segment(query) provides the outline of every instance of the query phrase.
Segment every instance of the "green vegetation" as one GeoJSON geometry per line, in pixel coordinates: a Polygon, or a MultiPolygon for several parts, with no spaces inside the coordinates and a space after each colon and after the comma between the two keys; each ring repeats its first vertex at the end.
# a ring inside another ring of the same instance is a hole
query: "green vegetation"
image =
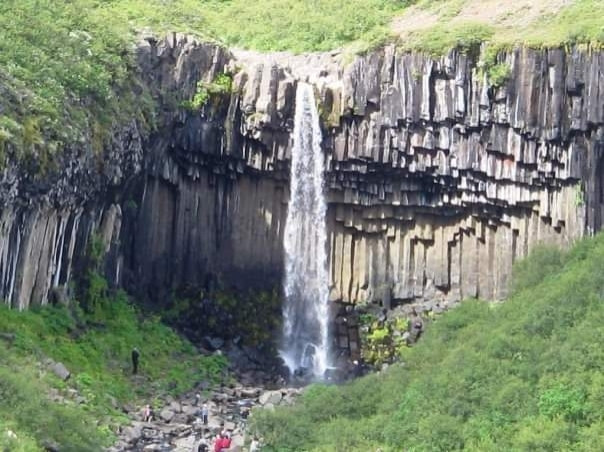
{"type": "Polygon", "coordinates": [[[488,25],[476,22],[477,23],[464,23],[446,26],[438,25],[411,35],[410,40],[405,42],[403,46],[408,47],[437,56],[442,55],[452,48],[458,48],[463,51],[469,52],[472,51],[477,52],[481,43],[491,38],[494,32],[492,27],[488,25]]]}
{"type": "MultiPolygon", "coordinates": [[[[399,38],[400,45],[406,49],[425,52],[435,55],[441,55],[450,49],[457,47],[463,50],[473,49],[479,44],[486,41],[500,48],[510,48],[516,45],[523,45],[534,48],[567,46],[577,44],[586,44],[600,48],[604,42],[604,28],[600,19],[604,13],[604,3],[600,0],[574,0],[570,3],[553,1],[534,0],[531,8],[526,5],[519,5],[514,2],[484,5],[480,0],[423,0],[407,10],[395,22],[394,29],[399,38]],[[417,21],[418,15],[423,20],[417,21]]],[[[492,77],[502,79],[502,69],[492,77]]]]}
{"type": "Polygon", "coordinates": [[[403,317],[388,318],[385,322],[380,322],[374,315],[368,314],[360,315],[361,333],[361,353],[364,361],[374,366],[379,366],[384,363],[391,363],[403,354],[407,346],[406,342],[403,338],[403,333],[408,330],[407,319],[403,317]]]}
{"type": "Polygon", "coordinates": [[[168,393],[180,394],[201,380],[218,381],[227,364],[221,356],[200,357],[192,345],[183,340],[154,316],[148,317],[136,309],[122,292],[108,297],[105,284],[96,284],[91,291],[100,294],[90,312],[85,312],[76,305],[69,307],[48,307],[22,312],[0,307],[0,332],[16,334],[11,347],[0,340],[0,429],[0,450],[38,451],[46,440],[58,444],[65,451],[98,450],[112,440],[115,427],[125,419],[119,410],[120,404],[150,402],[150,397],[168,393]],[[41,364],[47,358],[62,362],[72,373],[71,379],[63,383],[41,364]],[[140,376],[131,376],[130,351],[136,346],[140,351],[140,376]],[[52,388],[56,389],[67,398],[65,403],[53,403],[48,396],[52,388]],[[69,389],[75,389],[87,400],[81,405],[69,397],[69,389]],[[4,434],[9,429],[17,433],[17,440],[10,441],[4,434]]]}
{"type": "Polygon", "coordinates": [[[550,47],[562,45],[583,44],[591,44],[601,47],[604,42],[604,28],[601,18],[604,13],[604,3],[599,0],[576,0],[561,10],[558,14],[545,16],[537,24],[524,32],[521,40],[531,47],[550,47]]]}
{"type": "Polygon", "coordinates": [[[244,345],[269,348],[273,346],[272,340],[276,337],[281,325],[281,300],[277,291],[249,291],[245,293],[235,293],[221,289],[208,293],[190,288],[181,292],[172,300],[170,308],[162,312],[163,320],[184,330],[194,323],[199,334],[197,339],[201,340],[205,336],[214,336],[226,339],[239,338],[244,345]]]}
{"type": "Polygon", "coordinates": [[[260,50],[291,50],[296,52],[334,49],[356,40],[370,44],[383,39],[389,35],[388,25],[393,15],[409,2],[402,0],[313,0],[309,1],[287,0],[267,0],[260,2],[241,0],[220,1],[216,0],[181,0],[177,1],[151,0],[110,0],[103,9],[112,17],[124,22],[130,21],[142,26],[148,26],[156,30],[173,30],[198,33],[203,37],[212,37],[231,46],[253,48],[260,50]]]}
{"type": "Polygon", "coordinates": [[[266,450],[365,451],[381,447],[383,451],[450,451],[454,450],[485,451],[517,450],[546,451],[598,451],[604,443],[604,331],[604,233],[594,238],[582,241],[568,252],[542,247],[515,267],[513,293],[505,304],[493,304],[472,300],[439,317],[432,323],[419,343],[403,352],[404,365],[393,365],[387,371],[369,376],[343,386],[312,386],[296,406],[253,412],[254,427],[263,434],[269,446],[266,450]]]}
{"type": "Polygon", "coordinates": [[[218,100],[224,95],[232,93],[232,75],[222,73],[217,75],[215,79],[210,83],[202,81],[197,82],[196,91],[192,100],[183,102],[183,107],[192,110],[200,110],[212,99],[218,100]]]}
{"type": "Polygon", "coordinates": [[[4,163],[5,156],[27,160],[31,165],[32,172],[43,172],[53,168],[55,152],[73,144],[92,143],[96,152],[101,152],[104,141],[108,140],[111,124],[135,115],[144,120],[144,113],[149,114],[151,109],[144,96],[137,96],[135,102],[133,73],[134,69],[127,23],[106,23],[101,15],[91,14],[97,2],[90,0],[79,0],[75,2],[58,2],[51,0],[7,0],[0,3],[0,163],[4,163]]]}

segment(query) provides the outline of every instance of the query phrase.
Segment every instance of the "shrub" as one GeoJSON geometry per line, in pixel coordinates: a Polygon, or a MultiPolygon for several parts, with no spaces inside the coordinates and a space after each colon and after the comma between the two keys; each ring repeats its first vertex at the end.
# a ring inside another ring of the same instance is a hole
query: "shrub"
{"type": "Polygon", "coordinates": [[[297,449],[313,451],[338,450],[337,441],[345,424],[347,450],[364,450],[380,447],[384,450],[460,450],[487,451],[510,450],[598,450],[603,431],[604,405],[603,377],[604,305],[601,300],[604,293],[604,234],[580,242],[569,252],[540,247],[526,259],[517,263],[514,270],[516,291],[506,303],[493,305],[475,300],[467,301],[438,318],[415,346],[405,350],[404,365],[392,364],[385,372],[365,377],[340,387],[314,387],[292,407],[254,413],[256,429],[266,436],[270,450],[278,450],[281,443],[289,444],[289,424],[295,422],[297,449]]]}

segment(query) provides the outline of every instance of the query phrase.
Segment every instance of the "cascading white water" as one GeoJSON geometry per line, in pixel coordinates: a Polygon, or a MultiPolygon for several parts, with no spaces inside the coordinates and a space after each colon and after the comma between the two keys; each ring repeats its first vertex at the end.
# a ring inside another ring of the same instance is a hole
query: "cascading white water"
{"type": "Polygon", "coordinates": [[[321,147],[322,136],[312,86],[298,82],[296,100],[290,182],[290,196],[284,238],[285,260],[285,271],[284,290],[285,294],[283,340],[281,354],[291,372],[299,368],[310,369],[315,376],[322,377],[328,366],[329,353],[328,340],[328,286],[326,214],[327,209],[323,185],[324,159],[321,147]]]}

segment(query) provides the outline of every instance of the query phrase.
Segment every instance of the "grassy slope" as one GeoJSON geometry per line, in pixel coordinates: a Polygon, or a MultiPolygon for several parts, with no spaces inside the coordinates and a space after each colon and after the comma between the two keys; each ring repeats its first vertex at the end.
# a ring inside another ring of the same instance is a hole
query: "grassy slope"
{"type": "Polygon", "coordinates": [[[77,309],[47,308],[19,313],[0,306],[0,332],[15,332],[16,338],[11,348],[0,340],[0,434],[0,449],[5,445],[11,450],[36,451],[45,439],[61,444],[61,450],[98,450],[112,438],[112,429],[125,418],[113,404],[152,402],[151,397],[167,393],[182,393],[200,381],[218,379],[226,362],[220,357],[201,358],[192,346],[154,318],[145,318],[130,305],[122,293],[111,299],[106,298],[98,303],[94,313],[86,314],[77,309]],[[50,402],[47,396],[51,388],[56,388],[65,393],[68,388],[75,388],[88,400],[83,406],[75,403],[61,404],[50,402]],[[73,374],[66,384],[61,381],[39,364],[46,356],[63,363],[73,374]],[[141,352],[140,377],[131,377],[130,352],[135,345],[141,352]],[[7,428],[15,431],[19,439],[11,444],[4,435],[7,428]]]}
{"type": "Polygon", "coordinates": [[[583,241],[568,253],[547,249],[539,250],[516,267],[515,293],[506,303],[494,305],[472,300],[437,319],[430,327],[418,345],[408,350],[404,357],[405,366],[396,365],[380,375],[372,375],[342,387],[317,386],[308,391],[298,406],[254,413],[255,423],[271,446],[267,450],[364,451],[381,447],[385,451],[447,451],[463,449],[473,451],[552,451],[557,450],[598,451],[604,443],[604,273],[604,233],[595,238],[583,241]]]}
{"type": "Polygon", "coordinates": [[[556,47],[577,44],[589,44],[600,47],[604,41],[604,29],[601,18],[604,13],[604,3],[600,0],[573,0],[569,3],[554,0],[552,5],[542,0],[526,1],[522,8],[515,2],[506,3],[488,0],[486,6],[482,0],[446,0],[442,1],[424,0],[406,11],[394,21],[393,28],[402,48],[428,52],[435,55],[443,54],[449,49],[458,45],[463,47],[486,41],[497,48],[524,45],[532,47],[556,47]],[[529,7],[533,4],[534,11],[529,7]]]}

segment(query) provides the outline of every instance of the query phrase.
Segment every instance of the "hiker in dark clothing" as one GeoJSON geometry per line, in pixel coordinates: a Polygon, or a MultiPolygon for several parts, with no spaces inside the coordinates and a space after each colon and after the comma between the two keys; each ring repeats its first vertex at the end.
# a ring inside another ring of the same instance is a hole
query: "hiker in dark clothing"
{"type": "Polygon", "coordinates": [[[409,321],[408,328],[409,335],[407,341],[408,345],[416,343],[419,339],[423,331],[424,326],[423,321],[414,308],[412,311],[412,315],[409,321]]]}
{"type": "Polygon", "coordinates": [[[132,351],[131,355],[133,370],[133,374],[137,374],[138,370],[139,359],[140,353],[136,347],[132,349],[132,351]]]}

